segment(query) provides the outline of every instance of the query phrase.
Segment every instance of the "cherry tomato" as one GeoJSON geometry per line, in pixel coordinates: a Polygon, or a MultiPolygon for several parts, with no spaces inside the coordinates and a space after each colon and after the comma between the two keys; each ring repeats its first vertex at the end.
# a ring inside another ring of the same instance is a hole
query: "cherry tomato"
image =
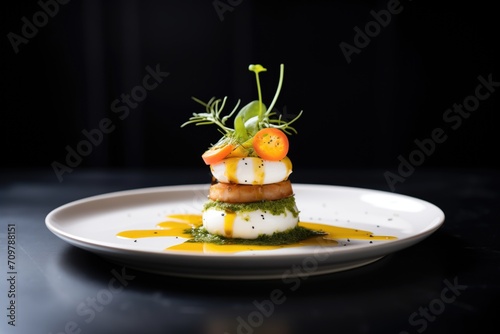
{"type": "Polygon", "coordinates": [[[253,139],[253,145],[254,149],[258,156],[265,160],[276,161],[283,159],[287,155],[289,148],[289,143],[286,134],[282,131],[276,128],[265,128],[258,131],[255,135],[253,139]]]}
{"type": "Polygon", "coordinates": [[[208,165],[209,165],[217,163],[224,159],[225,157],[229,155],[234,148],[234,145],[230,144],[225,144],[227,145],[213,147],[209,149],[202,154],[202,158],[207,166],[208,165]]]}

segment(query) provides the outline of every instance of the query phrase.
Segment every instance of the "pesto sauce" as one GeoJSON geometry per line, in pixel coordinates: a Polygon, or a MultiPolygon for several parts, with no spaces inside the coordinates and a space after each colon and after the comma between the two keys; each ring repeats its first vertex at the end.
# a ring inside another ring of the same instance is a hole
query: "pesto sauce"
{"type": "Polygon", "coordinates": [[[286,214],[286,210],[292,213],[293,217],[297,218],[299,214],[299,210],[297,209],[294,196],[272,201],[264,201],[248,203],[230,203],[218,201],[208,200],[204,205],[203,210],[206,210],[210,208],[214,208],[228,212],[244,212],[260,210],[268,212],[274,215],[286,214]]]}
{"type": "Polygon", "coordinates": [[[222,236],[209,233],[202,225],[198,227],[191,228],[184,230],[184,233],[192,235],[193,238],[186,242],[212,243],[222,245],[231,245],[229,244],[246,245],[277,246],[281,245],[292,244],[313,237],[327,234],[324,231],[312,230],[301,226],[297,226],[286,231],[280,232],[276,232],[271,235],[260,235],[255,239],[227,238],[222,236]]]}

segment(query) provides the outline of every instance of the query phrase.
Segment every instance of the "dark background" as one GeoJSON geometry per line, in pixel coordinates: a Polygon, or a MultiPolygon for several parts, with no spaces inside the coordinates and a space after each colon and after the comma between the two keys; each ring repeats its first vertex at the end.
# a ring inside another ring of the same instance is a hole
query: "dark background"
{"type": "MultiPolygon", "coordinates": [[[[0,84],[0,225],[15,224],[19,232],[19,327],[45,333],[62,330],[65,323],[76,316],[74,307],[109,284],[111,270],[120,268],[59,241],[41,224],[49,211],[71,201],[120,190],[154,186],[209,182],[209,172],[199,155],[220,136],[215,126],[179,128],[195,112],[203,111],[191,98],[228,97],[228,112],[240,97],[244,104],[256,98],[254,75],[247,70],[249,64],[261,63],[269,70],[261,75],[265,103],[269,104],[276,88],[280,62],[285,64],[285,83],[276,107],[288,117],[304,109],[304,114],[295,125],[299,134],[290,137],[294,181],[387,189],[383,171],[398,172],[399,159],[417,155],[415,140],[428,140],[433,129],[442,128],[448,139],[437,145],[408,182],[397,184],[397,191],[435,204],[446,213],[446,224],[421,244],[356,270],[309,279],[258,331],[269,331],[314,332],[417,332],[407,317],[438,299],[447,279],[468,286],[465,292],[426,328],[425,333],[474,332],[483,324],[495,329],[498,312],[498,243],[499,192],[498,161],[499,87],[456,130],[443,120],[444,112],[475,93],[479,75],[500,82],[499,21],[494,2],[401,0],[403,10],[348,63],[339,48],[341,42],[353,44],[355,29],[375,20],[369,12],[384,10],[389,1],[269,1],[233,0],[222,21],[210,0],[72,1],[58,7],[58,11],[16,54],[7,36],[21,33],[25,18],[30,21],[42,10],[37,0],[4,2],[0,14],[1,39],[0,84]],[[142,84],[147,65],[170,73],[123,121],[111,109],[112,102],[142,84]],[[74,149],[86,139],[82,132],[95,129],[108,117],[115,128],[59,182],[52,163],[66,164],[67,147],[74,149]],[[187,168],[196,168],[206,173],[195,173],[187,168]],[[154,169],[147,174],[142,167],[154,169]]],[[[167,329],[202,332],[212,322],[234,330],[237,317],[255,311],[252,300],[264,300],[276,285],[272,282],[236,284],[218,281],[202,282],[137,273],[137,279],[86,328],[90,333],[139,331],[163,332],[167,329]],[[193,314],[183,314],[181,310],[195,310],[193,314]]]]}
{"type": "Polygon", "coordinates": [[[74,1],[58,5],[57,11],[16,53],[8,38],[9,33],[21,34],[25,16],[31,23],[42,7],[35,1],[10,1],[4,4],[1,15],[2,55],[0,139],[2,144],[1,165],[5,168],[39,167],[50,171],[55,161],[66,164],[67,147],[75,148],[85,137],[81,131],[96,129],[103,118],[110,118],[114,127],[73,169],[89,167],[204,167],[200,154],[221,136],[214,126],[180,128],[193,112],[202,112],[203,108],[190,99],[192,95],[207,101],[212,97],[228,97],[227,113],[240,98],[243,105],[257,98],[254,75],[248,71],[248,64],[261,64],[269,70],[260,75],[264,101],[268,106],[276,90],[280,63],[285,64],[285,82],[276,107],[286,118],[305,111],[295,126],[299,133],[290,137],[290,156],[295,168],[383,168],[396,171],[400,162],[397,156],[408,158],[417,148],[414,141],[429,138],[433,129],[442,128],[448,137],[421,164],[428,167],[499,168],[497,160],[498,92],[493,93],[455,130],[442,118],[445,111],[474,93],[480,76],[500,82],[497,13],[489,2],[472,2],[401,0],[402,10],[348,63],[339,46],[342,41],[354,45],[355,26],[362,29],[374,19],[370,12],[386,9],[389,1],[218,1],[230,9],[218,13],[212,1],[74,1]],[[148,65],[170,74],[122,120],[111,109],[113,101],[142,83],[148,65]]]}

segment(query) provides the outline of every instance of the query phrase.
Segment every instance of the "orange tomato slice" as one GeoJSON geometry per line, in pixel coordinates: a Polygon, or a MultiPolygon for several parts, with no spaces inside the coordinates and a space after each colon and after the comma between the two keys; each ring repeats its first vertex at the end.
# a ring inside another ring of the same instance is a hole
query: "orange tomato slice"
{"type": "Polygon", "coordinates": [[[202,158],[206,165],[209,165],[214,164],[219,162],[229,155],[234,148],[234,145],[230,144],[225,144],[227,145],[221,146],[213,147],[206,151],[202,154],[202,158]]]}
{"type": "Polygon", "coordinates": [[[276,128],[264,128],[256,133],[253,139],[253,145],[254,149],[258,156],[265,160],[276,161],[283,159],[287,155],[289,148],[289,143],[286,134],[282,131],[276,128]]]}

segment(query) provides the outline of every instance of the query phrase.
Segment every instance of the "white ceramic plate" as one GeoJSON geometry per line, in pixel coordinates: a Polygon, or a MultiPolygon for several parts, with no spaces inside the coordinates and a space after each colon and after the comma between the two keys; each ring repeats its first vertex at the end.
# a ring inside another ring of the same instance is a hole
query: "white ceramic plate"
{"type": "Polygon", "coordinates": [[[134,229],[153,229],[170,214],[201,214],[201,208],[207,197],[209,184],[156,187],[123,191],[94,196],[69,203],[53,210],[46,216],[46,227],[57,236],[73,245],[95,253],[111,261],[134,269],[163,274],[187,277],[222,279],[285,279],[300,275],[317,275],[346,270],[369,264],[389,254],[414,245],[434,232],[441,226],[445,218],[443,211],[431,203],[408,196],[375,190],[337,186],[306,184],[293,184],[301,221],[305,221],[371,231],[377,235],[388,235],[398,237],[394,240],[370,242],[366,240],[339,240],[339,246],[331,247],[295,247],[276,250],[230,253],[201,253],[168,251],[164,248],[184,241],[171,237],[144,238],[139,242],[115,236],[118,232],[134,229]]]}

